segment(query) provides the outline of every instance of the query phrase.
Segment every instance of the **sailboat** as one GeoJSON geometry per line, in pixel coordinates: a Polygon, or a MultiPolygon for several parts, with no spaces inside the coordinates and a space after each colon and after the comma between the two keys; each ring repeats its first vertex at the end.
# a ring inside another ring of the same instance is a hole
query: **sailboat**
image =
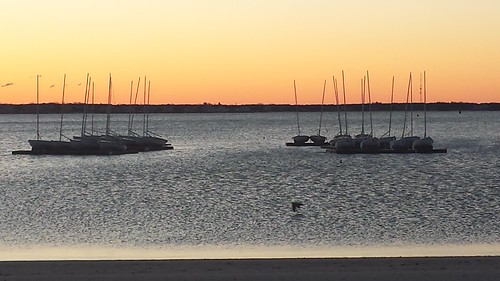
{"type": "Polygon", "coordinates": [[[303,135],[301,135],[300,129],[300,125],[298,107],[298,100],[297,98],[296,83],[294,79],[294,85],[295,103],[296,111],[297,123],[298,135],[292,137],[294,145],[303,145],[309,140],[309,136],[303,135]]]}
{"type": "Polygon", "coordinates": [[[332,138],[329,143],[332,148],[334,148],[337,141],[343,137],[344,137],[342,128],[341,111],[339,102],[338,89],[337,85],[337,81],[335,78],[335,76],[332,77],[333,83],[334,91],[336,103],[338,121],[339,125],[339,133],[332,138]]]}
{"type": "Polygon", "coordinates": [[[419,139],[419,137],[413,135],[413,123],[412,100],[412,76],[410,72],[407,94],[407,101],[405,107],[405,112],[403,129],[401,138],[397,140],[392,141],[390,144],[390,148],[396,151],[400,152],[404,152],[409,150],[412,146],[413,142],[419,139]],[[405,135],[408,109],[410,103],[410,131],[408,136],[405,135]]]}
{"type": "MultiPolygon", "coordinates": [[[[149,130],[149,114],[147,111],[147,107],[150,103],[151,89],[151,85],[150,81],[147,81],[145,76],[144,81],[143,108],[143,118],[142,127],[143,131],[141,135],[133,131],[134,117],[134,113],[132,109],[132,96],[133,82],[131,83],[130,102],[130,107],[128,128],[126,136],[119,136],[126,144],[129,148],[138,150],[139,151],[155,151],[160,150],[173,149],[173,146],[165,139],[149,130]]],[[[137,86],[134,105],[137,105],[138,90],[139,92],[140,77],[137,86]]]]}
{"type": "Polygon", "coordinates": [[[424,94],[424,137],[413,142],[412,147],[417,153],[428,153],[433,151],[433,142],[434,142],[432,138],[427,136],[426,123],[427,119],[426,114],[426,81],[425,70],[423,74],[424,94]]]}
{"type": "Polygon", "coordinates": [[[362,151],[369,152],[377,152],[380,147],[380,143],[379,139],[373,136],[373,120],[372,116],[371,99],[371,95],[369,79],[368,70],[367,73],[366,78],[368,93],[369,114],[370,120],[370,133],[360,144],[360,148],[362,151]]]}
{"type": "Polygon", "coordinates": [[[361,95],[361,100],[362,104],[361,106],[362,116],[361,129],[361,133],[356,135],[355,136],[354,138],[355,146],[358,150],[359,149],[362,142],[368,139],[369,135],[365,133],[364,124],[364,115],[365,99],[366,81],[366,77],[363,77],[363,79],[361,79],[361,85],[360,89],[361,95]]]}
{"type": "Polygon", "coordinates": [[[325,95],[326,87],[326,81],[325,79],[324,84],[322,96],[322,100],[320,112],[320,116],[318,134],[316,135],[311,135],[310,138],[312,142],[316,145],[322,145],[325,143],[326,139],[326,137],[321,135],[321,128],[322,122],[323,108],[325,95]]]}
{"type": "Polygon", "coordinates": [[[150,102],[151,88],[151,84],[148,80],[147,95],[146,97],[146,80],[145,78],[144,91],[144,103],[143,126],[143,136],[138,140],[143,144],[146,151],[165,149],[173,149],[173,145],[172,147],[170,143],[169,145],[167,140],[149,130],[149,114],[147,111],[147,106],[149,106],[150,102]]]}
{"type": "Polygon", "coordinates": [[[39,123],[39,79],[40,75],[36,75],[36,80],[37,106],[37,138],[29,140],[28,141],[32,149],[30,150],[34,153],[43,154],[63,154],[67,150],[71,148],[69,141],[62,141],[62,129],[64,109],[64,98],[66,75],[64,75],[63,82],[62,98],[61,107],[61,114],[59,140],[42,140],[40,136],[39,123]]]}
{"type": "Polygon", "coordinates": [[[105,135],[100,137],[99,142],[99,146],[101,150],[108,151],[111,153],[116,152],[120,153],[126,151],[127,147],[120,139],[115,136],[113,136],[110,128],[111,118],[111,110],[112,92],[113,94],[112,87],[112,81],[111,74],[109,74],[108,95],[106,115],[106,120],[105,135]]]}
{"type": "Polygon", "coordinates": [[[347,111],[346,104],[346,95],[345,86],[344,71],[342,71],[343,96],[344,105],[345,129],[345,134],[344,134],[337,138],[337,141],[335,141],[335,149],[337,153],[353,153],[355,149],[355,143],[351,136],[348,133],[347,111]]]}
{"type": "Polygon", "coordinates": [[[126,151],[127,147],[122,140],[112,134],[110,127],[110,117],[112,93],[112,85],[111,74],[109,75],[108,94],[108,101],[106,113],[106,126],[104,135],[93,135],[95,133],[87,134],[86,129],[87,114],[86,109],[90,93],[90,80],[87,73],[86,89],[85,92],[85,101],[81,135],[80,136],[76,136],[71,140],[74,147],[79,150],[81,154],[98,154],[111,155],[128,153],[131,151],[126,151]]]}
{"type": "Polygon", "coordinates": [[[389,149],[390,147],[390,142],[396,140],[396,136],[391,136],[392,116],[393,103],[394,93],[394,75],[392,80],[391,95],[391,100],[389,116],[389,127],[387,132],[382,135],[379,139],[381,149],[389,149]]]}

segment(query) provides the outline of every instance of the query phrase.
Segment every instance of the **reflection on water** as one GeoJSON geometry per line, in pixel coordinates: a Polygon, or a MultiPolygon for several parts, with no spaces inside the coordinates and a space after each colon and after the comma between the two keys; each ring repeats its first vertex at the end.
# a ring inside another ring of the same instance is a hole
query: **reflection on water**
{"type": "MultiPolygon", "coordinates": [[[[431,112],[429,129],[437,147],[448,147],[448,154],[417,154],[343,155],[329,154],[316,147],[290,148],[283,145],[294,134],[293,113],[243,114],[170,114],[152,115],[150,129],[167,137],[174,146],[175,150],[110,157],[42,156],[9,155],[11,150],[28,148],[27,139],[33,136],[33,115],[1,116],[0,197],[0,255],[13,255],[13,251],[1,249],[30,249],[27,253],[38,253],[34,249],[43,248],[39,255],[59,256],[58,249],[73,249],[77,256],[118,258],[129,255],[146,258],[167,257],[207,257],[212,246],[221,257],[229,257],[235,254],[265,257],[283,248],[282,256],[347,256],[398,255],[434,255],[436,249],[441,249],[441,255],[452,255],[457,248],[459,253],[500,254],[500,190],[499,185],[500,117],[498,112],[483,112],[462,114],[457,117],[450,112],[431,112]],[[291,202],[297,200],[306,204],[297,213],[291,212],[291,202]]],[[[48,138],[58,132],[58,115],[42,116],[42,131],[48,138]]],[[[78,134],[80,116],[69,115],[65,124],[66,135],[78,134]]],[[[315,130],[317,115],[304,113],[304,129],[315,130]]],[[[115,116],[114,127],[118,131],[126,128],[127,116],[115,116]]],[[[378,111],[374,116],[378,131],[382,132],[386,114],[378,111]]],[[[357,133],[356,115],[350,112],[353,124],[349,129],[357,133]]],[[[336,132],[333,112],[331,118],[330,135],[336,132]]],[[[417,121],[416,132],[422,128],[417,121]]]]}

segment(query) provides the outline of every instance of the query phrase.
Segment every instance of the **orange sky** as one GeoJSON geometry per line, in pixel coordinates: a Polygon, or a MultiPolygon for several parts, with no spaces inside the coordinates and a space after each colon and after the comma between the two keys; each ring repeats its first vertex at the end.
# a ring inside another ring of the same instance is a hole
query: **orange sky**
{"type": "Polygon", "coordinates": [[[114,103],[129,103],[130,81],[147,75],[152,87],[151,103],[199,104],[204,102],[230,104],[276,103],[281,104],[294,103],[293,80],[297,83],[299,103],[316,104],[321,102],[323,80],[327,80],[327,103],[333,103],[332,75],[341,80],[341,70],[345,71],[348,104],[360,102],[360,79],[370,70],[372,101],[389,102],[392,76],[396,77],[395,102],[405,101],[409,71],[413,73],[414,95],[418,97],[419,74],[426,70],[428,101],[500,102],[500,35],[495,30],[500,24],[500,2],[493,0],[472,1],[464,0],[377,1],[363,0],[352,1],[318,0],[188,0],[180,1],[148,0],[142,1],[86,0],[20,0],[3,3],[0,15],[3,39],[0,45],[0,103],[31,103],[36,101],[35,76],[40,75],[41,102],[60,102],[63,74],[67,75],[66,102],[83,102],[85,75],[89,72],[96,83],[96,102],[106,102],[108,74],[113,75],[114,103]]]}

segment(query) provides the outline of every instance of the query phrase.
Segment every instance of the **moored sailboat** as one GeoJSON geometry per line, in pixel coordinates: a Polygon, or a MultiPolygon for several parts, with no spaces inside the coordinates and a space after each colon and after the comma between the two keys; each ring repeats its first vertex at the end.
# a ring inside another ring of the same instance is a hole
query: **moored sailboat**
{"type": "Polygon", "coordinates": [[[360,148],[362,151],[369,152],[376,152],[379,150],[380,146],[380,142],[378,138],[374,137],[373,128],[372,106],[371,105],[371,95],[369,77],[368,71],[367,70],[366,80],[368,92],[368,102],[369,110],[370,128],[370,132],[366,138],[360,143],[360,148]]]}
{"type": "Polygon", "coordinates": [[[393,105],[394,91],[394,75],[392,79],[391,95],[391,99],[389,115],[389,122],[388,131],[382,135],[379,139],[381,149],[389,149],[390,147],[390,143],[395,140],[396,140],[396,136],[391,136],[392,116],[393,105]]]}
{"type": "Polygon", "coordinates": [[[413,135],[413,120],[412,99],[413,95],[412,94],[412,76],[410,72],[407,94],[407,101],[405,107],[405,112],[403,129],[401,138],[393,141],[390,144],[390,148],[396,151],[401,152],[405,152],[412,148],[413,142],[421,138],[413,135]],[[408,110],[408,105],[410,105],[410,131],[408,135],[405,134],[406,129],[406,125],[408,110]]]}
{"type": "Polygon", "coordinates": [[[426,127],[427,121],[426,100],[426,81],[425,70],[423,74],[424,94],[424,137],[413,142],[412,147],[417,153],[428,153],[433,151],[433,144],[434,142],[432,138],[427,136],[427,125],[426,127]]]}
{"type": "Polygon", "coordinates": [[[298,135],[292,137],[294,145],[303,145],[310,139],[309,136],[303,135],[301,135],[300,128],[300,124],[298,106],[298,100],[297,98],[296,83],[294,79],[294,89],[295,101],[296,113],[297,127],[298,131],[298,135]]]}
{"type": "Polygon", "coordinates": [[[346,95],[345,84],[344,71],[342,71],[343,96],[345,121],[345,134],[339,136],[335,142],[334,146],[337,153],[353,153],[355,149],[355,142],[352,138],[348,133],[347,109],[346,106],[346,95]]]}
{"type": "Polygon", "coordinates": [[[321,145],[325,144],[327,138],[326,137],[321,135],[322,118],[323,114],[323,108],[325,95],[326,87],[326,81],[325,79],[324,84],[322,96],[322,100],[320,112],[320,116],[318,134],[316,135],[311,135],[310,138],[312,142],[316,145],[321,145]]]}
{"type": "Polygon", "coordinates": [[[39,81],[40,75],[37,75],[36,78],[37,108],[37,138],[28,140],[28,144],[29,143],[33,152],[40,153],[62,153],[67,150],[71,148],[70,141],[62,141],[62,131],[64,111],[64,101],[65,87],[66,75],[64,75],[63,80],[62,94],[61,111],[60,127],[59,136],[59,140],[45,140],[41,139],[40,135],[39,124],[39,81]]]}

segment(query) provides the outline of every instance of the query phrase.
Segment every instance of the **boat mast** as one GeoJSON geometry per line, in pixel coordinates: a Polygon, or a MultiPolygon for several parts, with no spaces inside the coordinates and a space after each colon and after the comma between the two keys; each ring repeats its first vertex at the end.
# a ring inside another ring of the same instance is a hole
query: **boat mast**
{"type": "MultiPolygon", "coordinates": [[[[146,114],[146,135],[149,135],[149,111],[147,111],[146,114]]],[[[149,80],[148,82],[148,87],[147,104],[149,108],[150,100],[151,84],[149,80]]]]}
{"type": "Polygon", "coordinates": [[[323,113],[323,108],[325,95],[326,89],[326,82],[327,82],[325,79],[324,84],[322,96],[322,101],[320,111],[320,116],[319,125],[318,136],[322,135],[321,134],[322,117],[323,113]]]}
{"type": "Polygon", "coordinates": [[[297,122],[298,134],[300,137],[300,125],[299,120],[298,103],[296,87],[296,83],[294,79],[294,88],[295,100],[296,114],[297,122]]]}
{"type": "Polygon", "coordinates": [[[91,105],[91,135],[94,135],[94,92],[95,94],[94,82],[92,82],[92,88],[91,105]]]}
{"type": "Polygon", "coordinates": [[[367,70],[366,80],[367,82],[368,96],[369,108],[370,126],[370,136],[374,137],[373,136],[373,124],[372,115],[371,98],[370,85],[369,78],[369,74],[367,70]]]}
{"type": "Polygon", "coordinates": [[[147,88],[147,82],[146,77],[145,75],[144,81],[144,85],[143,102],[143,136],[146,137],[146,106],[147,88]]]}
{"type": "Polygon", "coordinates": [[[364,76],[361,80],[361,97],[362,107],[361,105],[362,111],[362,127],[361,134],[364,135],[364,106],[365,92],[364,94],[365,86],[365,78],[364,76]]]}
{"type": "Polygon", "coordinates": [[[59,141],[62,141],[62,134],[63,124],[64,108],[64,104],[65,90],[65,86],[66,74],[64,74],[63,79],[62,93],[61,108],[60,125],[60,130],[59,141]]]}
{"type": "Polygon", "coordinates": [[[413,104],[413,87],[411,84],[410,93],[410,136],[413,136],[413,104]]]}
{"type": "Polygon", "coordinates": [[[339,126],[340,134],[338,135],[342,135],[342,127],[341,118],[339,102],[338,92],[337,81],[333,75],[333,81],[335,97],[336,99],[337,111],[339,126]]]}
{"type": "Polygon", "coordinates": [[[108,94],[107,114],[106,121],[106,126],[105,135],[108,136],[109,136],[110,132],[110,115],[111,105],[112,91],[112,87],[111,72],[109,75],[108,94]]]}
{"type": "Polygon", "coordinates": [[[395,77],[393,76],[392,80],[391,95],[390,113],[389,118],[389,125],[388,136],[391,137],[391,133],[392,117],[393,102],[394,92],[395,77]]]}
{"type": "Polygon", "coordinates": [[[86,114],[87,99],[88,95],[89,79],[89,73],[87,73],[86,78],[85,88],[84,97],[83,112],[82,121],[81,136],[83,137],[85,133],[86,114]]]}
{"type": "Polygon", "coordinates": [[[36,128],[37,140],[40,140],[39,123],[40,106],[39,105],[39,79],[40,75],[36,75],[36,90],[37,108],[37,117],[36,128]]]}
{"type": "Polygon", "coordinates": [[[426,136],[426,119],[427,121],[426,114],[426,74],[424,70],[423,75],[424,91],[424,139],[426,136]]]}
{"type": "Polygon", "coordinates": [[[346,131],[345,135],[348,135],[347,117],[347,112],[346,99],[345,82],[344,76],[344,72],[342,69],[342,74],[343,92],[344,109],[345,121],[345,131],[346,131]]]}
{"type": "Polygon", "coordinates": [[[404,123],[402,137],[400,138],[404,138],[405,134],[406,127],[407,115],[408,105],[410,93],[410,90],[412,78],[411,72],[410,71],[408,86],[407,93],[407,97],[405,107],[404,123]]]}
{"type": "Polygon", "coordinates": [[[133,81],[131,81],[130,91],[129,104],[129,110],[128,123],[127,134],[130,135],[131,131],[132,111],[132,107],[133,89],[133,81]]]}
{"type": "Polygon", "coordinates": [[[140,76],[138,79],[136,91],[134,102],[134,112],[132,112],[132,114],[130,124],[130,130],[129,135],[133,135],[133,125],[134,117],[136,109],[137,103],[138,95],[140,84],[140,76]]]}

